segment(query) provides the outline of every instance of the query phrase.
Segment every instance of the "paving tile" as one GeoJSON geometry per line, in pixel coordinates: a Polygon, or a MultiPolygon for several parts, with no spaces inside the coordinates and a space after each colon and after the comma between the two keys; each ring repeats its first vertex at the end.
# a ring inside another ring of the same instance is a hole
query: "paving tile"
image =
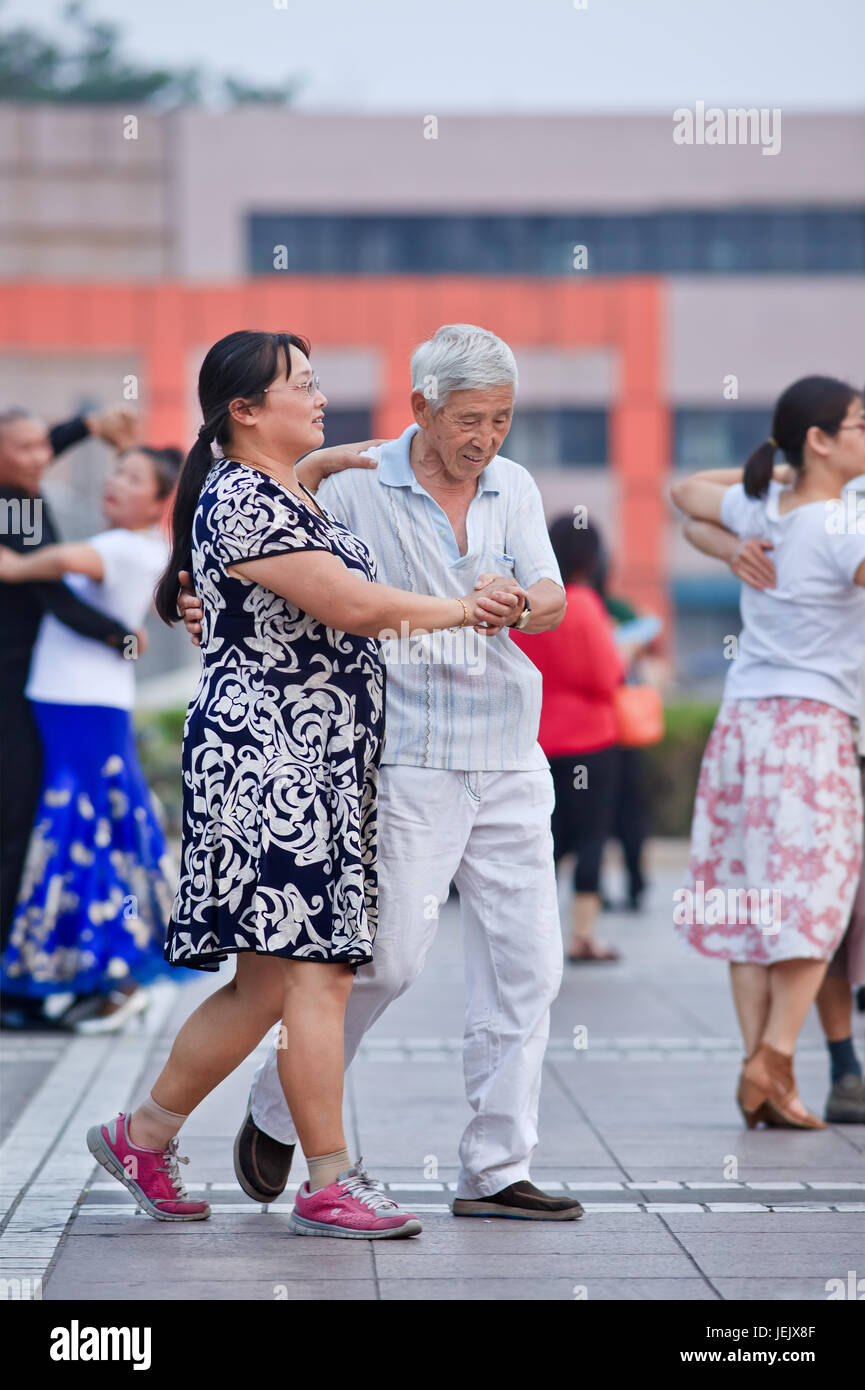
{"type": "MultiPolygon", "coordinates": [[[[655,1252],[585,1251],[577,1246],[572,1249],[540,1254],[465,1254],[459,1260],[459,1274],[466,1279],[514,1278],[525,1281],[534,1279],[569,1278],[576,1282],[583,1282],[591,1275],[629,1278],[696,1277],[694,1264],[678,1250],[660,1253],[655,1252]]],[[[454,1277],[454,1263],[450,1255],[438,1252],[422,1253],[414,1259],[416,1251],[407,1249],[403,1242],[378,1242],[375,1252],[376,1267],[379,1278],[398,1277],[406,1280],[454,1277]]]]}
{"type": "Polygon", "coordinates": [[[825,1281],[830,1278],[845,1277],[850,1266],[846,1256],[825,1251],[812,1252],[809,1248],[791,1248],[783,1252],[763,1253],[760,1242],[755,1241],[750,1250],[726,1249],[722,1243],[718,1248],[691,1252],[702,1273],[714,1281],[718,1278],[760,1278],[769,1281],[797,1278],[819,1277],[825,1281]]]}
{"type": "MultiPolygon", "coordinates": [[[[425,1259],[434,1254],[452,1254],[456,1262],[468,1258],[507,1255],[519,1260],[549,1253],[557,1258],[564,1253],[569,1259],[572,1250],[589,1253],[612,1252],[624,1254],[676,1254],[680,1248],[674,1236],[662,1227],[648,1229],[636,1227],[600,1228],[587,1217],[568,1225],[573,1231],[566,1236],[560,1223],[528,1223],[498,1220],[479,1220],[463,1221],[450,1218],[425,1218],[423,1234],[406,1251],[407,1260],[420,1247],[425,1259]]],[[[376,1258],[388,1259],[396,1244],[388,1242],[388,1253],[382,1250],[382,1241],[375,1244],[376,1258]]]]}
{"type": "Polygon", "coordinates": [[[725,1300],[784,1301],[826,1301],[825,1279],[821,1276],[809,1277],[794,1277],[774,1276],[770,1278],[740,1277],[713,1277],[712,1282],[725,1300]]]}
{"type": "Polygon", "coordinates": [[[830,1256],[838,1265],[846,1261],[865,1260],[865,1239],[855,1234],[844,1234],[828,1231],[810,1232],[803,1241],[803,1233],[793,1228],[780,1232],[764,1230],[759,1235],[759,1241],[755,1242],[754,1233],[737,1234],[733,1231],[703,1233],[698,1227],[687,1232],[678,1231],[678,1239],[701,1265],[705,1258],[719,1254],[727,1258],[750,1258],[756,1253],[760,1259],[790,1253],[794,1259],[805,1247],[808,1258],[830,1256]]]}
{"type": "Polygon", "coordinates": [[[710,1287],[700,1278],[602,1278],[593,1277],[571,1282],[565,1279],[504,1279],[496,1278],[473,1280],[458,1278],[396,1280],[384,1278],[378,1282],[382,1301],[465,1301],[481,1299],[494,1302],[515,1301],[576,1301],[575,1289],[585,1289],[586,1301],[612,1300],[643,1301],[655,1300],[676,1301],[718,1301],[710,1287]]]}
{"type": "MultiPolygon", "coordinates": [[[[184,1283],[207,1278],[241,1287],[248,1278],[278,1281],[306,1276],[344,1278],[370,1278],[373,1270],[367,1242],[289,1238],[284,1243],[246,1235],[230,1240],[132,1241],[120,1234],[108,1237],[84,1236],[67,1242],[58,1259],[56,1272],[87,1287],[97,1273],[101,1279],[109,1277],[119,1285],[147,1283],[151,1287],[180,1280],[184,1283]]],[[[173,1228],[166,1234],[175,1236],[173,1228]]]]}
{"type": "MultiPolygon", "coordinates": [[[[185,1281],[182,1291],[183,1301],[211,1302],[236,1300],[280,1302],[285,1301],[378,1301],[375,1281],[359,1279],[302,1279],[269,1281],[252,1278],[240,1284],[201,1277],[185,1281]]],[[[167,1284],[95,1283],[91,1281],[82,1286],[81,1281],[57,1275],[44,1287],[43,1296],[44,1301],[95,1302],[111,1300],[138,1302],[148,1300],[178,1302],[178,1289],[167,1284]]]]}
{"type": "Polygon", "coordinates": [[[745,1213],[707,1213],[701,1216],[689,1213],[672,1213],[664,1216],[665,1224],[674,1232],[692,1232],[706,1235],[713,1232],[722,1233],[731,1238],[744,1232],[748,1234],[790,1232],[805,1245],[810,1245],[811,1239],[824,1232],[837,1239],[860,1238],[865,1246],[865,1214],[832,1212],[785,1214],[782,1210],[757,1214],[745,1213]]]}

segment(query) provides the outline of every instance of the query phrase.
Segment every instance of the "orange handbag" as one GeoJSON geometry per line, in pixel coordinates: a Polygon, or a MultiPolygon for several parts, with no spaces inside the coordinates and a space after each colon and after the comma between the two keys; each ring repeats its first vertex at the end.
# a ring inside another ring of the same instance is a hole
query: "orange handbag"
{"type": "Polygon", "coordinates": [[[645,684],[630,684],[624,683],[614,690],[614,708],[617,726],[617,740],[620,746],[627,748],[636,748],[652,745],[662,740],[665,730],[663,702],[659,693],[653,686],[645,684]]]}

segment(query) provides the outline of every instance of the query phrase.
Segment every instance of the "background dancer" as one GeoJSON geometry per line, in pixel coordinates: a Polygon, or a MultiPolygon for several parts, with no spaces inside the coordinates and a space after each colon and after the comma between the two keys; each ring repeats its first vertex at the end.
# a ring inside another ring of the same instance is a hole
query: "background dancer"
{"type": "Polygon", "coordinates": [[[836,526],[843,486],[865,470],[865,412],[858,392],[835,378],[811,377],[796,382],[778,398],[770,438],[753,453],[744,468],[701,473],[673,485],[672,498],[691,518],[723,524],[740,538],[757,537],[771,543],[778,583],[775,589],[742,588],[740,648],[727,676],[723,701],[704,753],[694,813],[687,895],[716,888],[775,893],[771,922],[749,901],[731,920],[695,921],[692,913],[677,912],[677,929],[696,951],[730,961],[731,984],[747,1056],[736,1095],[746,1123],[823,1128],[798,1097],[792,1060],[799,1031],[848,923],[861,870],[863,830],[862,791],[852,720],[860,709],[859,671],[865,652],[865,536],[836,526]],[[773,462],[778,449],[795,472],[793,484],[773,477],[773,462]]]}
{"type": "MultiPolygon", "coordinates": [[[[25,689],[34,644],[42,617],[49,612],[72,631],[99,641],[118,652],[130,634],[126,626],[88,604],[61,581],[41,581],[12,586],[0,585],[0,698],[4,714],[0,724],[0,950],[5,945],[10,929],[39,793],[42,759],[39,731],[25,689]]],[[[3,541],[22,554],[31,554],[38,546],[55,543],[59,539],[51,508],[38,489],[52,458],[90,435],[118,448],[133,441],[138,427],[136,414],[124,408],[76,418],[48,430],[42,419],[21,408],[0,413],[0,503],[9,517],[3,541]],[[35,524],[21,528],[24,519],[35,524]]],[[[12,1030],[56,1026],[43,1016],[41,999],[4,991],[0,997],[3,1026],[12,1030]]],[[[143,631],[136,634],[141,652],[147,640],[143,631]]]]}
{"type": "MultiPolygon", "coordinates": [[[[44,754],[42,786],[9,941],[2,962],[2,987],[37,1000],[71,991],[79,999],[58,1020],[83,1032],[116,1031],[148,1002],[143,985],[168,972],[163,959],[164,938],[174,885],[162,827],[138,762],[133,725],[135,639],[131,635],[122,653],[75,633],[50,614],[42,620],[25,693],[33,705],[44,754]]],[[[121,455],[104,489],[104,512],[110,528],[81,543],[44,546],[27,555],[0,546],[0,580],[10,585],[64,579],[75,592],[133,632],[142,626],[169,549],[158,525],[180,468],[178,451],[137,447],[121,455]]]]}

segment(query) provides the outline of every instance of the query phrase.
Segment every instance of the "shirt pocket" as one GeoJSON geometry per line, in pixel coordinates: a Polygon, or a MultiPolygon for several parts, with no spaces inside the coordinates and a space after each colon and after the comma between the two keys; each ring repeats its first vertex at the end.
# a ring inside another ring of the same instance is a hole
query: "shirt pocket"
{"type": "Polygon", "coordinates": [[[491,546],[486,553],[490,562],[488,567],[489,571],[508,577],[514,578],[515,558],[502,549],[491,546]]]}

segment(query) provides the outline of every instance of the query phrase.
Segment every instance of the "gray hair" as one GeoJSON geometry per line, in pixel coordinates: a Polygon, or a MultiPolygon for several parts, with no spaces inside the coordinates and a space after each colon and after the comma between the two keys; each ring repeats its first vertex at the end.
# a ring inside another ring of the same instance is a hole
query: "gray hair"
{"type": "Polygon", "coordinates": [[[417,347],[411,358],[412,390],[422,392],[435,412],[440,409],[452,392],[462,390],[483,390],[503,386],[511,387],[516,393],[517,383],[517,367],[512,349],[492,332],[472,324],[451,324],[440,327],[432,338],[417,347]]]}
{"type": "Polygon", "coordinates": [[[0,411],[0,439],[7,426],[13,424],[19,420],[26,419],[32,420],[40,418],[35,413],[28,409],[21,407],[11,407],[4,410],[0,411]]]}

